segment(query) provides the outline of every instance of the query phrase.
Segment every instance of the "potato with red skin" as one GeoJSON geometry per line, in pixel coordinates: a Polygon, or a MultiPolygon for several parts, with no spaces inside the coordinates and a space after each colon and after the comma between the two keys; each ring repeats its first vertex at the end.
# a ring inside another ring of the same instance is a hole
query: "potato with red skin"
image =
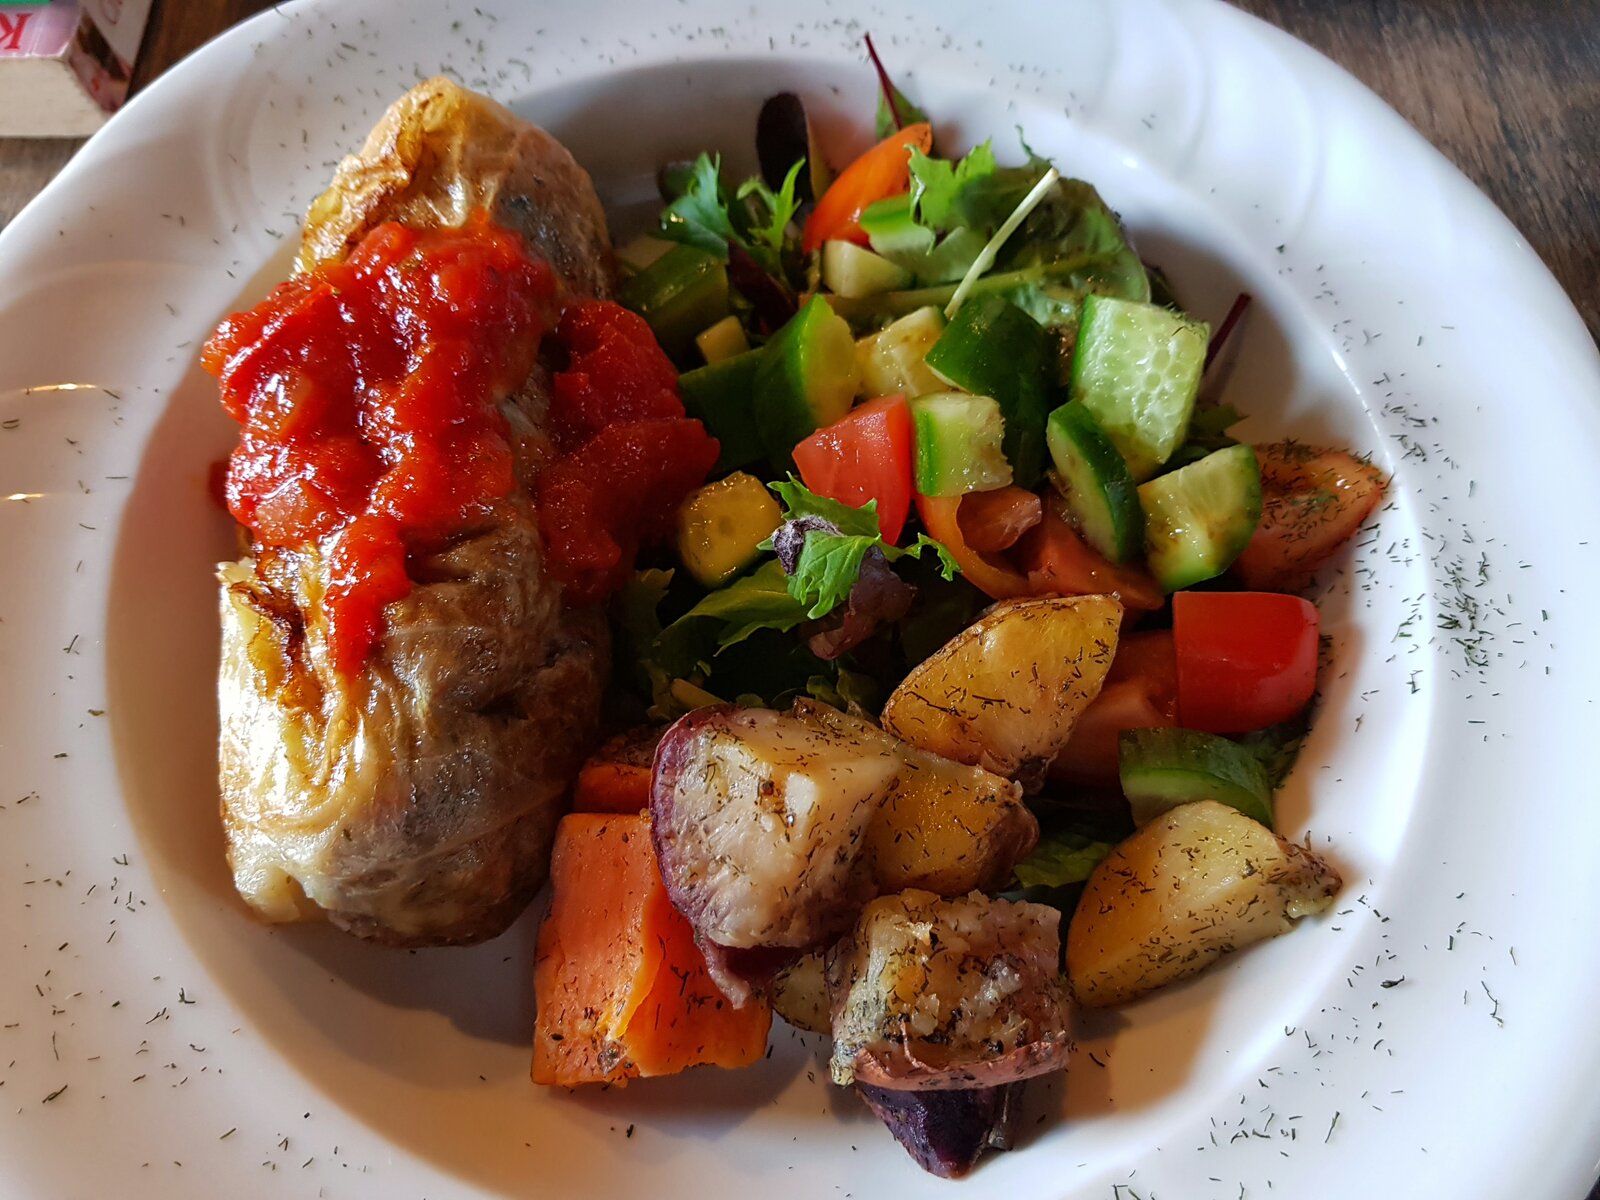
{"type": "Polygon", "coordinates": [[[702,938],[731,949],[781,947],[801,951],[820,944],[850,926],[856,912],[876,891],[865,849],[866,828],[900,768],[898,756],[885,744],[867,744],[771,710],[712,706],[686,715],[666,732],[656,752],[651,800],[653,836],[668,893],[702,938]]]}
{"type": "Polygon", "coordinates": [[[950,900],[916,890],[879,898],[865,907],[852,932],[827,952],[826,969],[832,1015],[831,1077],[840,1085],[859,1083],[899,1090],[954,1090],[1011,1083],[1064,1068],[1071,1045],[1068,1033],[1069,1006],[1060,970],[1059,910],[1042,905],[993,899],[976,892],[950,900]]]}
{"type": "Polygon", "coordinates": [[[667,730],[657,750],[651,794],[652,828],[668,893],[696,930],[711,969],[729,997],[740,1003],[806,950],[821,948],[852,926],[863,904],[879,894],[921,885],[948,894],[1001,885],[1037,840],[1038,827],[1015,784],[978,767],[962,765],[906,745],[863,719],[803,699],[791,713],[721,706],[697,710],[667,730]]]}

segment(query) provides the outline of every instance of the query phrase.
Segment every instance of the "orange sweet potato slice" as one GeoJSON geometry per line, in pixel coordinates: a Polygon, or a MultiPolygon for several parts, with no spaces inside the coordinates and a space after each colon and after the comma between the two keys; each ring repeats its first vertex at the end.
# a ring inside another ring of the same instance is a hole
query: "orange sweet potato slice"
{"type": "Polygon", "coordinates": [[[579,813],[564,818],[557,834],[551,869],[553,903],[540,932],[535,973],[537,1008],[532,1073],[535,1084],[569,1086],[592,1083],[624,1084],[628,1079],[673,1074],[696,1065],[745,1066],[763,1057],[771,1018],[764,1000],[735,1010],[713,983],[686,920],[672,907],[660,878],[646,816],[579,813]]]}

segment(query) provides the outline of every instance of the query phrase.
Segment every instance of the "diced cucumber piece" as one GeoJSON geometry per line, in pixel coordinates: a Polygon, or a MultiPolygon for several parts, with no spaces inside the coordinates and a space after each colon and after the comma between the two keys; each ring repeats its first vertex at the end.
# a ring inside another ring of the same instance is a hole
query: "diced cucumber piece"
{"type": "Polygon", "coordinates": [[[630,273],[637,273],[646,269],[673,248],[676,243],[647,235],[642,235],[635,238],[616,251],[617,258],[630,273]]]}
{"type": "Polygon", "coordinates": [[[888,259],[853,243],[840,240],[824,241],[822,253],[822,281],[825,287],[843,297],[855,299],[904,288],[912,282],[912,273],[888,259]]]}
{"type": "Polygon", "coordinates": [[[777,464],[789,461],[793,446],[816,430],[843,417],[854,401],[858,379],[855,357],[855,343],[847,323],[833,311],[820,295],[815,295],[765,344],[756,377],[760,431],[767,452],[777,464]]]}
{"type": "Polygon", "coordinates": [[[773,495],[760,480],[744,472],[736,472],[721,480],[702,486],[687,497],[678,511],[676,544],[681,561],[696,581],[708,588],[718,588],[760,556],[760,546],[781,523],[781,511],[773,495]]]}
{"type": "Polygon", "coordinates": [[[920,396],[910,402],[914,435],[914,483],[919,494],[932,497],[948,497],[1003,487],[1013,482],[1013,470],[1003,451],[1005,423],[997,400],[953,391],[920,396]]]}
{"type": "Polygon", "coordinates": [[[862,211],[859,222],[876,253],[898,261],[900,256],[924,256],[934,248],[935,236],[934,231],[915,221],[910,193],[904,193],[874,202],[862,211]]]}
{"type": "Polygon", "coordinates": [[[720,440],[721,452],[714,470],[718,474],[754,463],[765,456],[766,451],[756,416],[757,372],[764,355],[763,350],[752,350],[681,374],[678,380],[680,394],[688,415],[702,421],[708,433],[720,440]]]}
{"type": "Polygon", "coordinates": [[[1208,327],[1163,307],[1090,294],[1084,297],[1072,367],[1071,398],[1083,402],[1124,456],[1135,481],[1147,480],[1170,457],[1184,439],[1201,379],[1208,339],[1208,327]]]}
{"type": "Polygon", "coordinates": [[[750,346],[742,324],[736,316],[730,314],[701,332],[695,339],[696,344],[705,360],[708,364],[732,358],[749,350],[750,346]]]}
{"type": "Polygon", "coordinates": [[[1051,342],[1041,326],[1015,305],[1001,296],[982,296],[969,301],[961,307],[925,358],[928,368],[953,387],[992,398],[999,404],[1005,425],[1005,453],[1012,466],[1016,482],[1022,487],[1034,487],[1042,473],[1046,454],[1045,427],[1049,409],[1051,342]]]}
{"type": "Polygon", "coordinates": [[[1053,480],[1064,499],[1067,510],[1092,548],[1114,563],[1126,562],[1143,550],[1145,520],[1137,489],[1122,455],[1081,402],[1070,402],[1054,410],[1047,424],[1047,443],[1055,469],[1053,480]]]}
{"type": "Polygon", "coordinates": [[[1207,800],[1227,804],[1272,830],[1274,818],[1271,786],[1265,771],[1253,753],[1223,737],[1180,728],[1127,729],[1119,737],[1120,780],[1136,825],[1143,825],[1178,805],[1207,800]]]}
{"type": "Polygon", "coordinates": [[[679,360],[691,350],[696,334],[729,313],[726,265],[714,255],[693,246],[675,245],[647,268],[620,284],[617,295],[619,302],[645,319],[666,353],[679,360]]]}
{"type": "Polygon", "coordinates": [[[1149,567],[1164,590],[1171,592],[1214,577],[1225,571],[1249,543],[1262,515],[1262,492],[1258,462],[1251,446],[1240,444],[1216,451],[1195,462],[1147,482],[1137,489],[1146,520],[1146,547],[1149,567]]]}
{"type": "Polygon", "coordinates": [[[864,338],[857,343],[856,356],[862,392],[870,397],[902,393],[909,398],[946,389],[946,385],[925,363],[925,356],[945,329],[945,321],[938,307],[928,306],[907,314],[877,333],[864,338]]]}

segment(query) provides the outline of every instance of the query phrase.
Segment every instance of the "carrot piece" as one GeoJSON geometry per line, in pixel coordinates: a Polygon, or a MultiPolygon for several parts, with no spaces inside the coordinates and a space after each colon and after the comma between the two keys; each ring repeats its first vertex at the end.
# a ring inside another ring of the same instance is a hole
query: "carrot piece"
{"type": "Polygon", "coordinates": [[[628,1058],[623,1036],[628,1023],[653,986],[661,957],[646,938],[644,918],[651,892],[662,890],[645,817],[575,814],[562,818],[551,859],[552,903],[539,935],[535,971],[537,1007],[532,1074],[535,1083],[567,1085],[595,1082],[620,1082],[639,1073],[628,1058]]]}
{"type": "Polygon", "coordinates": [[[574,811],[584,813],[635,814],[648,807],[652,773],[649,768],[620,763],[590,761],[580,770],[575,788],[573,804],[574,811]]]}
{"type": "Polygon", "coordinates": [[[551,867],[553,894],[550,912],[540,930],[535,976],[537,1012],[531,1077],[538,1084],[572,1086],[587,1083],[623,1084],[631,1078],[673,1074],[695,1065],[744,1066],[763,1057],[771,1018],[765,1000],[735,1010],[712,982],[687,921],[672,907],[660,878],[646,815],[575,814],[565,817],[558,829],[551,867]]]}
{"type": "Polygon", "coordinates": [[[754,1064],[764,1057],[771,1024],[771,1008],[764,998],[755,997],[736,1009],[712,980],[687,920],[672,906],[663,887],[658,887],[650,900],[645,922],[647,934],[659,941],[663,957],[651,991],[628,1025],[626,1040],[632,1059],[642,1077],[670,1075],[697,1064],[733,1069],[754,1064]]]}

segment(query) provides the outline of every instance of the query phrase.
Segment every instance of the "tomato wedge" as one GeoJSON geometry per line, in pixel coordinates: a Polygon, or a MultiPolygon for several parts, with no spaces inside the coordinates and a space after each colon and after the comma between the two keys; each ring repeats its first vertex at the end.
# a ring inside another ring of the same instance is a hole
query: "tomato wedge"
{"type": "Polygon", "coordinates": [[[928,536],[941,543],[960,566],[963,576],[971,583],[993,599],[1003,599],[1034,594],[1028,577],[998,555],[982,553],[967,543],[958,518],[958,511],[964,497],[930,497],[917,494],[916,500],[917,511],[928,536]]]}
{"type": "Polygon", "coordinates": [[[906,192],[910,184],[909,149],[914,146],[926,154],[932,147],[932,129],[927,122],[909,125],[893,133],[853,161],[834,181],[818,201],[804,227],[801,247],[808,253],[820,247],[824,241],[837,239],[867,246],[868,238],[858,223],[862,211],[876,201],[906,192]]]}
{"type": "Polygon", "coordinates": [[[965,542],[980,552],[996,552],[1009,549],[1030,529],[1039,523],[1043,515],[1042,500],[1038,494],[1010,484],[1003,488],[966,494],[958,511],[958,519],[965,542]]]}
{"type": "Polygon", "coordinates": [[[1032,595],[1054,595],[1115,594],[1129,610],[1156,611],[1163,606],[1165,599],[1162,589],[1146,571],[1136,566],[1112,564],[1087,545],[1067,521],[1056,503],[1046,501],[1043,520],[1017,543],[1017,557],[1027,574],[1032,595]]]}
{"type": "Polygon", "coordinates": [[[1118,787],[1120,779],[1119,736],[1126,729],[1170,727],[1176,724],[1177,674],[1172,631],[1161,630],[1131,634],[1121,638],[1111,667],[1100,694],[1080,715],[1066,746],[1051,765],[1050,778],[1078,784],[1118,787]]]}
{"type": "Polygon", "coordinates": [[[1296,596],[1267,592],[1179,592],[1173,595],[1173,635],[1177,667],[1177,707],[1181,726],[1214,733],[1242,733],[1286,721],[1307,705],[1315,691],[1319,641],[1319,614],[1314,604],[1296,596]]]}
{"type": "Polygon", "coordinates": [[[803,482],[812,492],[858,508],[875,499],[881,535],[887,543],[897,543],[909,512],[913,492],[912,479],[913,433],[909,407],[903,394],[881,397],[856,407],[840,420],[819,430],[795,446],[792,454],[803,482]]]}
{"type": "Polygon", "coordinates": [[[1248,589],[1293,591],[1308,585],[1316,569],[1357,531],[1384,496],[1387,482],[1380,471],[1345,452],[1286,442],[1255,447],[1263,486],[1263,513],[1254,536],[1231,570],[1248,589]]]}

